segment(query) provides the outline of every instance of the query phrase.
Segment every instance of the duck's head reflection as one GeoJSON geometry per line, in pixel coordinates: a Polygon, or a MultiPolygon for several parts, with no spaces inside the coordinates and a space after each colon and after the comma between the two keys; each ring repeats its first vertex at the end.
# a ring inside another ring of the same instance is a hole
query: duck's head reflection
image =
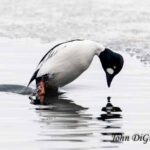
{"type": "Polygon", "coordinates": [[[110,100],[111,98],[112,97],[107,97],[107,101],[108,101],[105,107],[102,107],[101,111],[106,112],[102,114],[101,114],[99,118],[98,116],[98,120],[104,121],[103,131],[102,129],[101,134],[101,139],[103,143],[103,146],[100,148],[119,148],[119,145],[117,145],[123,142],[118,140],[115,140],[114,136],[115,137],[121,137],[124,133],[122,131],[122,127],[121,129],[122,123],[120,122],[122,117],[121,114],[122,111],[121,108],[117,107],[112,104],[110,100]]]}
{"type": "Polygon", "coordinates": [[[107,103],[105,107],[102,107],[101,111],[107,112],[106,113],[99,115],[101,116],[97,118],[100,120],[104,120],[103,121],[111,119],[115,119],[122,118],[121,114],[119,113],[122,112],[121,108],[119,107],[113,106],[110,100],[111,98],[112,97],[107,97],[108,102],[107,103]]]}

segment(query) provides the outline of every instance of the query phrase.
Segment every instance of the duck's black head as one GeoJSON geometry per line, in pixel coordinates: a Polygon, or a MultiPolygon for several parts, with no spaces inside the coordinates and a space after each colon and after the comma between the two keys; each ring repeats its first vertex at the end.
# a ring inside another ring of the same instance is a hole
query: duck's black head
{"type": "Polygon", "coordinates": [[[108,87],[110,87],[112,80],[116,74],[117,75],[120,72],[123,66],[124,62],[123,57],[119,54],[114,52],[107,48],[106,47],[104,51],[100,53],[99,57],[103,68],[106,74],[106,76],[108,87]]]}

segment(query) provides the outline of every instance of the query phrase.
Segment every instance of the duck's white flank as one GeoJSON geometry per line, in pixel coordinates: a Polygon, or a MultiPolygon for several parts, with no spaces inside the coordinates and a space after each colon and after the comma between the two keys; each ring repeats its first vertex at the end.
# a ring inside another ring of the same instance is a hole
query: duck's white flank
{"type": "Polygon", "coordinates": [[[88,68],[92,61],[94,56],[97,55],[99,55],[105,48],[100,44],[96,42],[87,40],[83,40],[85,41],[75,41],[63,44],[55,48],[48,56],[48,57],[41,62],[40,66],[38,66],[39,70],[37,77],[41,77],[43,75],[48,74],[49,78],[49,85],[59,87],[63,86],[69,83],[75,79],[88,68]]]}

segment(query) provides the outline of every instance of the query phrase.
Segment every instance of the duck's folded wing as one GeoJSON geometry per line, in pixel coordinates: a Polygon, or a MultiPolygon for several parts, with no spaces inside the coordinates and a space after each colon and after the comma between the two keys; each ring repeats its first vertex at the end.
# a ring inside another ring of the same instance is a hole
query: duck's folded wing
{"type": "Polygon", "coordinates": [[[44,61],[51,57],[55,55],[53,54],[56,54],[56,50],[55,52],[54,50],[61,45],[72,42],[77,41],[83,41],[80,39],[74,39],[76,40],[72,40],[60,43],[51,48],[42,58],[39,63],[37,67],[39,66],[44,62],[46,62],[44,61]]]}

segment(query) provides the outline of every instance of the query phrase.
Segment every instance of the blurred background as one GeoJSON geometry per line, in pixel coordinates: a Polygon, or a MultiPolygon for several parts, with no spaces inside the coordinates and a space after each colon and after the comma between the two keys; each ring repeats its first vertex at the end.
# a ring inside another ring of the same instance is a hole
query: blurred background
{"type": "Polygon", "coordinates": [[[150,0],[128,0],[124,1],[118,0],[62,0],[64,1],[56,0],[0,0],[0,37],[17,38],[39,38],[43,42],[48,43],[52,41],[61,40],[67,40],[79,38],[84,39],[90,39],[98,41],[114,49],[123,51],[127,51],[133,56],[136,52],[137,57],[146,63],[150,61],[150,50],[149,44],[150,34],[150,25],[149,27],[150,19],[150,0]]]}

